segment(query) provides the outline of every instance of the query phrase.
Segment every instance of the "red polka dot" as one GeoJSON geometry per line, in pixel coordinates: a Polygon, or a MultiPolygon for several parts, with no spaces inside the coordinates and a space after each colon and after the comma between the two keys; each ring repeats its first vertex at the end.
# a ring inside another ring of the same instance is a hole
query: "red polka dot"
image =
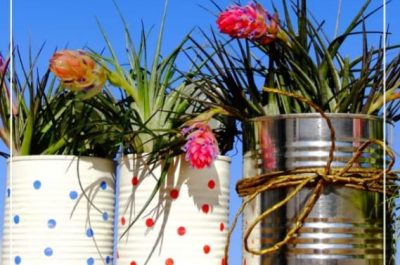
{"type": "Polygon", "coordinates": [[[136,265],[138,264],[134,261],[131,261],[130,265],[136,265]]]}
{"type": "Polygon", "coordinates": [[[186,231],[185,227],[181,226],[182,227],[178,227],[177,231],[178,235],[182,236],[185,235],[186,231]]]}
{"type": "Polygon", "coordinates": [[[203,250],[205,254],[208,254],[209,253],[211,249],[209,245],[204,245],[203,250]]]}
{"type": "Polygon", "coordinates": [[[224,223],[221,222],[220,225],[220,230],[221,232],[224,231],[225,227],[224,223]]]}
{"type": "Polygon", "coordinates": [[[146,221],[146,225],[149,229],[150,228],[154,226],[154,220],[152,218],[148,218],[146,221]]]}
{"type": "Polygon", "coordinates": [[[222,258],[221,263],[221,265],[227,265],[227,263],[224,258],[222,258]]]}
{"type": "Polygon", "coordinates": [[[133,186],[137,186],[139,184],[139,180],[137,176],[135,176],[131,179],[133,180],[131,181],[133,186]]]}
{"type": "Polygon", "coordinates": [[[126,220],[125,217],[122,217],[121,220],[121,225],[125,225],[126,224],[126,220]]]}
{"type": "Polygon", "coordinates": [[[211,207],[207,204],[203,204],[205,205],[202,205],[202,211],[207,214],[209,212],[210,208],[211,207]]]}
{"type": "Polygon", "coordinates": [[[216,185],[214,180],[209,180],[208,185],[209,189],[214,189],[215,188],[215,184],[216,185]]]}
{"type": "Polygon", "coordinates": [[[174,260],[172,258],[168,258],[165,262],[165,265],[174,265],[174,260]]]}
{"type": "Polygon", "coordinates": [[[172,189],[170,192],[170,197],[173,199],[177,199],[179,196],[179,190],[175,189],[172,189]]]}

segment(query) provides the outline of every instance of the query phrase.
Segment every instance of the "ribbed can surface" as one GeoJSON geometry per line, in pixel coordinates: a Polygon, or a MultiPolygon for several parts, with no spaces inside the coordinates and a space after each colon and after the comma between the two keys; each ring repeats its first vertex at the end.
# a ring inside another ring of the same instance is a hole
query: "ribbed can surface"
{"type": "MultiPolygon", "coordinates": [[[[351,265],[373,265],[383,264],[383,196],[377,193],[361,191],[330,184],[323,192],[306,220],[297,237],[274,255],[256,256],[244,252],[244,262],[248,265],[351,265]]],[[[294,114],[258,118],[244,125],[244,177],[250,177],[276,170],[284,170],[305,167],[324,167],[329,157],[329,150],[331,145],[330,131],[325,120],[318,114],[294,114]]],[[[343,167],[354,154],[356,148],[369,139],[384,140],[383,120],[372,116],[343,114],[328,114],[336,134],[333,167],[343,167]]],[[[291,200],[286,205],[275,212],[255,228],[249,240],[251,248],[265,248],[283,239],[287,229],[291,227],[295,219],[304,207],[305,202],[312,191],[312,187],[305,187],[291,200]]],[[[261,213],[274,205],[292,191],[291,189],[279,189],[265,192],[244,212],[244,229],[261,213]]],[[[355,163],[352,167],[373,168],[383,168],[383,150],[376,145],[370,145],[363,154],[359,163],[355,163]]],[[[385,125],[390,130],[390,125],[385,125]]]]}
{"type": "Polygon", "coordinates": [[[62,265],[81,264],[112,264],[113,235],[114,191],[114,176],[115,166],[113,161],[99,158],[68,156],[26,156],[22,157],[13,157],[8,169],[12,168],[12,179],[8,178],[4,231],[3,235],[2,264],[7,265],[23,264],[34,265],[50,265],[58,264],[62,265]]]}
{"type": "Polygon", "coordinates": [[[119,172],[120,181],[118,231],[120,238],[127,229],[130,223],[137,219],[135,223],[118,243],[118,265],[133,264],[160,265],[160,264],[175,265],[183,264],[200,265],[206,264],[213,265],[221,265],[223,261],[224,250],[228,228],[229,200],[229,185],[230,161],[228,157],[218,157],[210,167],[199,170],[190,167],[184,159],[176,159],[165,180],[161,185],[154,198],[143,213],[139,216],[141,209],[145,206],[161,175],[161,165],[144,166],[147,159],[131,155],[123,158],[120,165],[119,172]]]}

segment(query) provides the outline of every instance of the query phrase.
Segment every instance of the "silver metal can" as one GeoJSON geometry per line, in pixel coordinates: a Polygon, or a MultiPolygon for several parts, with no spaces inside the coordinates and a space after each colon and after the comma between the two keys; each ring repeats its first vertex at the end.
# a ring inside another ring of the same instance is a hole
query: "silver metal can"
{"type": "MultiPolygon", "coordinates": [[[[387,240],[387,252],[390,247],[389,237],[384,238],[383,209],[384,199],[382,194],[357,190],[334,185],[329,185],[322,193],[296,237],[274,254],[261,256],[250,254],[244,250],[243,263],[249,265],[383,265],[384,240],[387,240]]],[[[331,142],[329,129],[326,121],[319,113],[266,116],[251,120],[243,125],[244,177],[251,177],[276,170],[285,170],[303,167],[324,167],[328,161],[331,142]]],[[[357,148],[368,139],[384,139],[384,127],[383,120],[374,116],[351,114],[328,114],[336,133],[334,159],[331,167],[342,167],[350,160],[357,148]]],[[[292,226],[296,217],[301,211],[313,187],[304,187],[294,198],[255,227],[248,241],[250,247],[256,249],[269,247],[282,240],[288,228],[292,226]]],[[[285,197],[292,190],[290,188],[272,190],[265,192],[244,210],[243,226],[244,232],[256,217],[285,197]]],[[[384,156],[381,148],[376,145],[369,145],[355,167],[370,168],[382,168],[384,156]]],[[[388,132],[393,128],[392,124],[385,124],[388,132]]],[[[387,143],[391,141],[389,133],[387,143]]]]}

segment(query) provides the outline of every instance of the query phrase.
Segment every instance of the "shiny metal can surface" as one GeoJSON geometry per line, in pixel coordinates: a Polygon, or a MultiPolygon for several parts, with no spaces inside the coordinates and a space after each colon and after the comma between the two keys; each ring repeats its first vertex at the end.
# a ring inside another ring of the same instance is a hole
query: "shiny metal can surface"
{"type": "MultiPolygon", "coordinates": [[[[386,243],[386,251],[390,252],[390,239],[384,236],[383,212],[384,199],[382,194],[352,189],[337,185],[330,184],[323,192],[314,206],[296,237],[278,251],[271,255],[257,256],[244,251],[243,264],[250,265],[372,265],[383,264],[384,239],[386,243]]],[[[330,131],[326,121],[319,113],[266,116],[251,120],[243,125],[244,177],[251,177],[272,171],[293,169],[307,167],[324,167],[328,161],[331,144],[330,131]]],[[[343,167],[353,156],[356,149],[363,143],[369,139],[383,140],[386,126],[386,131],[390,133],[393,126],[374,116],[351,114],[328,114],[336,134],[333,167],[343,167]]],[[[288,228],[292,226],[296,217],[302,210],[313,188],[306,186],[290,201],[256,226],[248,241],[250,248],[257,249],[269,247],[282,240],[288,228]]],[[[248,206],[244,211],[243,226],[244,231],[258,215],[273,206],[291,192],[291,188],[266,191],[248,206]]],[[[369,145],[359,160],[353,167],[370,168],[382,168],[384,159],[382,148],[376,145],[369,145]]],[[[388,134],[386,139],[389,143],[392,135],[388,134]]],[[[387,253],[387,259],[391,254],[387,253]]]]}

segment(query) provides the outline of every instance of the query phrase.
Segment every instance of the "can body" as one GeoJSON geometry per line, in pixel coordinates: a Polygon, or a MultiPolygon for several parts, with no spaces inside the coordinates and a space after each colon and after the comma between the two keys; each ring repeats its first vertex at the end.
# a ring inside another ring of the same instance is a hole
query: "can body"
{"type": "MultiPolygon", "coordinates": [[[[383,264],[384,238],[383,210],[384,198],[380,193],[355,190],[336,185],[330,185],[324,190],[308,216],[298,234],[289,244],[273,255],[255,256],[245,252],[243,257],[246,264],[257,265],[275,264],[290,265],[367,265],[383,264]]],[[[324,167],[328,161],[331,142],[329,129],[325,120],[318,114],[294,114],[258,118],[244,124],[244,178],[277,170],[284,170],[305,167],[324,167]]],[[[343,114],[329,114],[336,135],[333,167],[343,167],[353,156],[356,149],[368,139],[384,139],[384,127],[383,120],[372,116],[343,114]]],[[[265,248],[283,239],[286,232],[294,223],[296,217],[301,212],[313,187],[305,187],[289,202],[262,222],[253,232],[249,240],[249,245],[253,248],[265,248]]],[[[264,192],[244,213],[244,229],[261,213],[283,199],[292,190],[288,188],[264,192]]],[[[382,149],[376,145],[370,145],[354,167],[369,168],[382,168],[384,158],[382,149]]],[[[387,247],[391,246],[389,241],[387,247]]]]}
{"type": "Polygon", "coordinates": [[[6,265],[22,264],[37,265],[47,265],[56,264],[60,265],[83,264],[112,264],[113,246],[113,224],[115,197],[115,186],[114,179],[115,165],[112,160],[92,157],[83,157],[63,155],[37,155],[35,156],[22,156],[10,158],[8,165],[8,176],[7,192],[1,264],[6,265]]]}
{"type": "Polygon", "coordinates": [[[118,231],[119,236],[117,265],[136,264],[158,265],[163,264],[185,264],[198,265],[202,264],[219,265],[223,263],[225,242],[228,230],[230,157],[219,156],[211,166],[200,170],[190,167],[189,163],[181,157],[175,159],[166,175],[165,180],[160,183],[155,195],[148,205],[146,205],[161,176],[162,166],[160,162],[153,164],[148,164],[144,155],[128,155],[121,159],[119,167],[119,175],[120,181],[118,231]],[[140,213],[145,206],[144,214],[140,213]]]}

